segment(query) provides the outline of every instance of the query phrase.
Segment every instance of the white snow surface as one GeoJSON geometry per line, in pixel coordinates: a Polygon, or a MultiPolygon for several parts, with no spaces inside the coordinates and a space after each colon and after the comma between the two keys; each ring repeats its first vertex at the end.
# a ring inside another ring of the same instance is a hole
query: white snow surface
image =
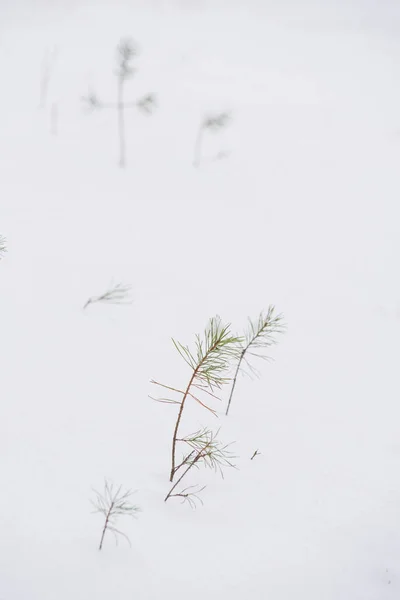
{"type": "Polygon", "coordinates": [[[0,600],[216,599],[289,600],[383,600],[400,598],[400,449],[399,412],[400,300],[399,260],[400,252],[400,5],[394,1],[169,1],[30,2],[5,0],[0,6],[0,234],[8,239],[8,252],[0,262],[0,600]],[[209,471],[193,471],[187,483],[205,485],[203,505],[194,510],[174,499],[164,504],[176,407],[157,403],[148,397],[159,393],[151,378],[182,388],[189,372],[171,344],[171,336],[190,346],[211,316],[218,314],[238,332],[272,302],[289,327],[270,351],[273,362],[259,364],[260,379],[239,378],[229,417],[223,416],[229,389],[214,403],[219,419],[191,403],[182,422],[183,433],[205,424],[220,430],[220,438],[233,444],[238,469],[226,471],[224,479],[209,471]],[[159,107],[151,118],[131,110],[127,116],[128,166],[118,169],[116,114],[111,109],[85,114],[81,99],[91,89],[107,102],[115,101],[114,49],[122,36],[131,36],[140,45],[136,75],[126,86],[127,100],[154,91],[159,107]],[[107,537],[102,552],[97,549],[102,527],[102,516],[91,514],[92,488],[101,489],[105,477],[134,490],[140,518],[118,522],[133,544],[107,537]],[[198,122],[207,111],[231,110],[232,122],[221,134],[205,136],[204,156],[226,150],[227,158],[191,166],[198,122]],[[132,285],[133,304],[122,306],[93,305],[81,310],[88,297],[102,293],[113,280],[132,285]],[[45,108],[39,109],[40,73],[44,52],[58,47],[45,108]],[[58,107],[58,136],[50,134],[51,105],[58,107]],[[262,453],[251,461],[255,448],[262,453]]]}

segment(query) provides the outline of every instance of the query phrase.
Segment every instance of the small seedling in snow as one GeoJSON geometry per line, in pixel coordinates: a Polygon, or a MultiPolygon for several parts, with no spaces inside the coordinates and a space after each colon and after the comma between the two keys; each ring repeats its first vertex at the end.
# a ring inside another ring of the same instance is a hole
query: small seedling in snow
{"type": "Polygon", "coordinates": [[[105,480],[104,489],[102,493],[93,490],[96,496],[95,500],[91,502],[95,509],[94,513],[102,513],[105,519],[99,546],[100,551],[103,545],[105,535],[107,531],[111,532],[114,536],[117,546],[118,544],[118,536],[125,538],[131,546],[131,543],[127,535],[116,528],[116,522],[120,516],[127,516],[135,518],[140,509],[137,505],[131,504],[130,499],[134,492],[130,490],[123,492],[121,485],[115,490],[113,484],[105,480]]]}
{"type": "Polygon", "coordinates": [[[7,251],[6,238],[0,235],[0,260],[7,251]]]}
{"type": "Polygon", "coordinates": [[[172,340],[177,351],[189,367],[191,372],[188,383],[184,389],[177,389],[157,382],[153,380],[150,382],[182,396],[179,400],[168,398],[160,398],[159,401],[179,405],[179,409],[172,437],[172,455],[170,475],[170,481],[172,482],[177,469],[176,462],[176,449],[180,425],[185,405],[188,398],[192,399],[215,415],[216,411],[207,405],[198,397],[206,393],[209,397],[219,399],[214,392],[222,387],[231,380],[226,376],[229,369],[231,360],[239,356],[238,349],[242,339],[231,334],[229,325],[223,325],[218,317],[211,318],[205,330],[203,339],[196,334],[195,349],[193,353],[179,342],[172,340]]]}
{"type": "MultiPolygon", "coordinates": [[[[205,131],[209,131],[212,133],[217,133],[226,127],[229,123],[231,119],[230,114],[226,112],[222,112],[217,114],[205,117],[201,122],[198,131],[195,143],[193,166],[197,167],[199,166],[202,160],[201,152],[204,133],[205,131]]],[[[223,158],[226,154],[224,153],[219,153],[218,158],[223,158]]]]}
{"type": "Polygon", "coordinates": [[[282,315],[274,316],[274,306],[270,305],[266,314],[260,313],[258,321],[252,322],[249,318],[249,327],[242,345],[234,377],[226,411],[226,415],[228,415],[239,372],[244,361],[251,373],[257,376],[258,372],[250,363],[248,359],[249,356],[257,357],[265,360],[269,359],[264,354],[260,353],[268,347],[276,343],[275,334],[284,332],[285,326],[282,322],[282,315]]]}
{"type": "Polygon", "coordinates": [[[250,459],[251,460],[252,460],[257,456],[261,455],[261,453],[257,450],[259,449],[255,450],[253,454],[250,459]]]}
{"type": "Polygon", "coordinates": [[[175,469],[175,473],[182,467],[186,467],[184,471],[170,490],[164,500],[166,502],[169,498],[174,497],[182,498],[182,502],[188,502],[192,508],[196,508],[196,500],[203,504],[199,495],[206,487],[190,486],[179,491],[175,491],[188,472],[194,467],[198,468],[202,466],[209,468],[220,473],[223,478],[224,469],[230,467],[235,468],[233,461],[234,457],[228,448],[232,445],[230,444],[223,445],[217,438],[219,431],[215,434],[207,428],[205,428],[179,440],[187,444],[189,451],[182,461],[175,469]]]}
{"type": "Polygon", "coordinates": [[[103,294],[99,296],[94,296],[88,299],[88,300],[83,307],[84,311],[90,304],[98,303],[111,304],[130,304],[132,301],[130,297],[131,286],[119,283],[109,289],[103,294]]]}
{"type": "Polygon", "coordinates": [[[84,99],[89,110],[108,108],[116,109],[118,117],[119,157],[119,167],[126,167],[126,147],[125,124],[125,109],[134,107],[138,109],[143,113],[148,115],[153,113],[156,105],[155,95],[148,94],[136,101],[130,102],[126,102],[124,98],[124,90],[126,81],[133,76],[136,70],[132,65],[132,60],[137,56],[138,51],[134,43],[129,39],[122,39],[117,48],[117,68],[115,72],[117,79],[117,103],[103,103],[94,93],[90,93],[84,99]]]}

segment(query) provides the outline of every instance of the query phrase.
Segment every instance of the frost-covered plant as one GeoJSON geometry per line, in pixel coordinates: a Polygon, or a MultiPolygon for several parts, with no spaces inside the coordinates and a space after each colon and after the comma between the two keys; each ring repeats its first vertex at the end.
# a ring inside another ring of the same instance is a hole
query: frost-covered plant
{"type": "Polygon", "coordinates": [[[202,119],[197,134],[195,143],[193,164],[196,168],[200,165],[202,158],[201,156],[202,144],[205,131],[208,131],[212,133],[216,133],[220,131],[226,127],[229,123],[231,119],[230,114],[226,112],[218,113],[208,116],[202,119]]]}
{"type": "Polygon", "coordinates": [[[275,316],[275,307],[270,305],[266,313],[261,312],[257,320],[253,322],[249,318],[249,326],[241,346],[238,360],[226,411],[226,415],[228,415],[239,372],[244,364],[253,375],[258,376],[258,371],[250,362],[249,357],[256,357],[265,360],[269,358],[262,352],[268,347],[276,343],[275,334],[281,333],[285,330],[285,326],[282,321],[283,317],[281,314],[275,316]]]}
{"type": "Polygon", "coordinates": [[[202,466],[212,469],[224,476],[224,468],[236,468],[232,461],[236,458],[230,451],[231,444],[223,444],[217,438],[219,432],[213,433],[209,428],[204,428],[179,440],[187,445],[188,451],[179,465],[175,468],[175,473],[182,467],[186,467],[180,476],[170,490],[164,500],[165,501],[172,497],[182,498],[182,502],[186,502],[194,509],[196,505],[196,501],[203,503],[199,495],[206,487],[191,486],[178,490],[178,486],[193,467],[198,468],[202,466]]]}
{"type": "Polygon", "coordinates": [[[112,304],[127,304],[131,303],[130,294],[131,290],[131,286],[120,283],[114,285],[101,295],[99,296],[94,296],[89,298],[83,307],[84,310],[91,304],[97,303],[112,304]]]}
{"type": "Polygon", "coordinates": [[[172,449],[170,479],[171,483],[177,470],[176,457],[176,449],[178,441],[179,429],[185,405],[188,398],[192,399],[200,405],[215,414],[215,410],[205,404],[204,399],[199,399],[204,395],[218,399],[215,393],[231,380],[227,375],[231,361],[238,357],[238,349],[242,339],[231,334],[230,325],[223,325],[219,316],[210,319],[206,327],[203,338],[197,333],[195,343],[195,348],[193,352],[188,347],[173,339],[173,344],[180,355],[190,369],[190,376],[185,389],[179,389],[159,383],[153,380],[151,382],[179,395],[181,399],[165,398],[158,398],[159,401],[178,405],[179,409],[172,436],[172,449]]]}
{"type": "Polygon", "coordinates": [[[140,509],[137,505],[131,504],[130,499],[134,492],[130,490],[122,491],[122,485],[115,489],[113,484],[105,480],[104,488],[102,493],[93,490],[96,496],[95,500],[91,502],[95,509],[93,513],[101,513],[105,518],[98,550],[102,549],[104,538],[107,531],[113,534],[117,545],[118,545],[118,536],[125,538],[131,546],[131,543],[127,535],[121,531],[116,527],[116,523],[119,517],[123,516],[127,516],[135,518],[140,509]]]}
{"type": "Polygon", "coordinates": [[[0,235],[0,260],[7,251],[6,238],[0,235]]]}
{"type": "Polygon", "coordinates": [[[130,102],[126,102],[124,96],[124,89],[126,81],[132,77],[135,73],[136,69],[132,64],[133,59],[138,55],[138,49],[130,38],[123,38],[117,46],[117,66],[115,73],[117,80],[117,103],[104,103],[94,93],[90,93],[83,99],[90,110],[109,108],[117,109],[118,121],[119,153],[119,167],[126,167],[126,146],[125,123],[125,109],[134,107],[138,109],[143,113],[148,115],[153,113],[156,105],[156,100],[154,94],[148,94],[136,101],[130,102]]]}

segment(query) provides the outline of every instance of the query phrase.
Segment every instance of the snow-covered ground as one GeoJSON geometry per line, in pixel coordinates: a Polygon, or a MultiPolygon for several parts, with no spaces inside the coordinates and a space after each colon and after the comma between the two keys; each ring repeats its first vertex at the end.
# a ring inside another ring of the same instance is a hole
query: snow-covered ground
{"type": "Polygon", "coordinates": [[[193,1],[10,2],[0,4],[0,234],[8,239],[8,252],[0,263],[0,600],[140,599],[365,600],[399,599],[400,589],[400,432],[399,424],[400,262],[400,7],[395,1],[193,1]],[[209,317],[218,314],[238,331],[272,302],[284,316],[289,329],[270,353],[275,362],[262,364],[260,380],[239,379],[229,418],[215,400],[219,420],[194,405],[187,409],[193,424],[221,427],[220,437],[234,445],[238,469],[226,472],[225,479],[206,471],[194,472],[189,483],[205,484],[204,505],[193,511],[172,499],[166,504],[171,435],[177,408],[153,402],[152,378],[180,387],[189,373],[170,342],[171,336],[190,345],[209,317]],[[115,101],[114,56],[119,38],[129,35],[139,44],[138,73],[125,89],[129,100],[154,91],[159,107],[151,118],[132,111],[127,115],[128,167],[119,170],[116,116],[112,109],[86,114],[81,99],[92,89],[105,101],[115,101]],[[134,498],[143,511],[137,520],[119,522],[133,546],[107,538],[102,553],[97,550],[103,520],[91,512],[92,488],[101,489],[105,477],[137,491],[134,498]],[[232,124],[218,135],[205,137],[205,156],[226,150],[228,157],[192,168],[196,131],[204,112],[231,110],[232,124]],[[81,310],[89,297],[103,292],[112,280],[132,285],[133,304],[126,306],[93,305],[81,310]],[[58,47],[45,108],[39,109],[40,73],[45,50],[58,47]],[[58,135],[51,134],[51,106],[57,106],[58,135]],[[249,460],[257,447],[262,455],[249,460]]]}

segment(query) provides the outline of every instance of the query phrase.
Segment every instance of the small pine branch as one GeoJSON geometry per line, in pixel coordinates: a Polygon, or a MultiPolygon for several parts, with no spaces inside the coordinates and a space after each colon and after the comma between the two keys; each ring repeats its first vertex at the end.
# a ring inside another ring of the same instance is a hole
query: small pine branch
{"type": "Polygon", "coordinates": [[[236,458],[229,450],[231,444],[223,445],[217,438],[219,429],[215,435],[209,428],[204,428],[177,440],[186,443],[190,449],[189,455],[185,456],[181,464],[176,470],[185,464],[190,464],[199,453],[200,457],[196,463],[196,467],[203,466],[211,469],[219,473],[223,478],[223,469],[229,467],[236,468],[232,461],[236,458]]]}
{"type": "Polygon", "coordinates": [[[224,128],[230,123],[231,119],[231,115],[227,112],[218,113],[204,118],[202,125],[203,128],[213,132],[218,132],[224,128]]]}
{"type": "Polygon", "coordinates": [[[183,489],[178,493],[170,494],[168,498],[173,497],[182,498],[182,504],[186,503],[193,509],[197,508],[197,503],[204,505],[202,498],[198,495],[207,487],[205,486],[200,487],[196,485],[194,486],[189,486],[183,489]]]}
{"type": "Polygon", "coordinates": [[[195,351],[191,352],[189,348],[172,339],[174,346],[183,359],[193,371],[193,379],[192,383],[197,385],[200,389],[203,387],[212,389],[219,389],[229,381],[229,377],[226,376],[231,360],[238,356],[238,345],[241,343],[242,339],[231,334],[229,324],[224,327],[219,316],[211,318],[203,334],[203,338],[198,334],[196,334],[195,345],[195,351]]]}
{"type": "Polygon", "coordinates": [[[209,131],[213,133],[217,133],[223,129],[228,125],[231,120],[231,115],[227,112],[217,113],[204,117],[199,126],[196,138],[195,144],[193,164],[196,168],[199,166],[202,160],[201,153],[204,132],[209,131]]]}
{"type": "Polygon", "coordinates": [[[138,49],[136,45],[131,38],[122,38],[117,47],[117,66],[116,75],[120,78],[124,80],[132,76],[137,70],[131,65],[131,61],[139,54],[138,49]]]}
{"type": "Polygon", "coordinates": [[[105,293],[99,296],[94,296],[88,299],[88,300],[83,307],[84,311],[90,304],[98,303],[111,304],[130,304],[132,301],[130,297],[131,286],[119,283],[108,289],[105,293]]]}
{"type": "Polygon", "coordinates": [[[250,459],[251,460],[252,460],[257,456],[261,455],[261,454],[258,449],[256,449],[250,459]]]}
{"type": "Polygon", "coordinates": [[[103,527],[99,547],[100,551],[103,545],[105,534],[109,530],[113,535],[118,546],[118,536],[125,538],[131,546],[131,543],[127,535],[122,532],[116,527],[116,523],[119,517],[124,516],[135,518],[140,509],[137,505],[131,504],[130,499],[134,492],[130,490],[122,491],[122,485],[115,489],[113,484],[105,480],[104,488],[102,494],[94,489],[95,496],[95,500],[91,502],[95,509],[93,513],[101,513],[105,519],[103,527]]]}
{"type": "Polygon", "coordinates": [[[210,468],[220,473],[223,478],[223,470],[229,467],[236,468],[232,461],[235,458],[228,449],[232,444],[222,444],[217,438],[219,431],[215,434],[210,429],[203,429],[181,440],[189,445],[191,451],[178,468],[182,466],[186,466],[186,468],[168,493],[164,500],[166,502],[170,497],[181,497],[183,502],[188,502],[191,507],[195,508],[197,499],[202,503],[202,499],[197,496],[205,487],[198,489],[198,486],[191,486],[179,491],[175,491],[181,482],[192,468],[203,466],[210,468]]]}
{"type": "Polygon", "coordinates": [[[253,321],[249,318],[249,326],[244,338],[241,348],[234,377],[226,411],[226,415],[228,415],[239,372],[242,367],[242,363],[246,364],[251,373],[258,376],[258,371],[252,366],[248,356],[256,357],[265,360],[269,359],[264,353],[265,349],[276,343],[275,335],[284,332],[286,328],[282,321],[283,317],[281,314],[275,316],[275,307],[271,304],[266,313],[261,312],[257,320],[253,321]]]}
{"type": "Polygon", "coordinates": [[[0,260],[2,257],[7,251],[7,242],[6,238],[0,235],[0,260]]]}
{"type": "Polygon", "coordinates": [[[223,325],[219,316],[210,319],[202,337],[196,334],[194,351],[173,339],[174,346],[191,371],[191,375],[186,388],[181,390],[152,381],[155,384],[179,394],[179,401],[169,398],[159,399],[163,402],[180,404],[172,439],[172,452],[170,478],[172,483],[176,470],[176,448],[179,428],[186,400],[190,397],[200,405],[216,415],[215,411],[204,402],[199,396],[205,394],[213,398],[218,398],[214,392],[220,389],[231,380],[227,376],[231,361],[238,357],[238,349],[243,340],[231,334],[229,325],[223,325]]]}
{"type": "Polygon", "coordinates": [[[138,100],[136,103],[137,108],[143,113],[147,115],[149,115],[153,114],[157,106],[156,96],[153,94],[147,94],[138,100]]]}

